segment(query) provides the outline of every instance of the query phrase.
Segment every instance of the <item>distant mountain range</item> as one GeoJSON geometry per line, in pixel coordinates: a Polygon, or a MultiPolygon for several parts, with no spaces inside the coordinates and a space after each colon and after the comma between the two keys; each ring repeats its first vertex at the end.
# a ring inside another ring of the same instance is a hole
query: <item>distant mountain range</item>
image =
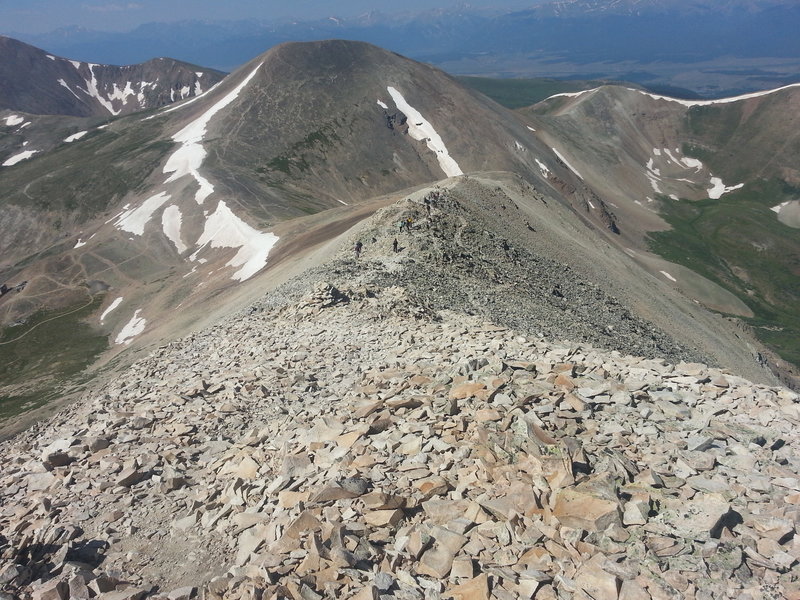
{"type": "Polygon", "coordinates": [[[81,60],[117,64],[139,63],[157,56],[167,56],[231,71],[265,49],[286,41],[345,39],[366,41],[443,68],[451,73],[496,76],[601,78],[633,81],[644,85],[688,88],[709,96],[727,95],[778,86],[798,80],[800,67],[800,4],[787,0],[744,0],[679,2],[675,0],[563,1],[544,3],[524,11],[493,13],[469,9],[438,10],[402,16],[373,12],[354,18],[327,17],[308,21],[273,23],[237,22],[213,23],[193,21],[145,24],[127,33],[89,31],[79,28],[62,29],[44,35],[14,36],[57,54],[81,60]]]}

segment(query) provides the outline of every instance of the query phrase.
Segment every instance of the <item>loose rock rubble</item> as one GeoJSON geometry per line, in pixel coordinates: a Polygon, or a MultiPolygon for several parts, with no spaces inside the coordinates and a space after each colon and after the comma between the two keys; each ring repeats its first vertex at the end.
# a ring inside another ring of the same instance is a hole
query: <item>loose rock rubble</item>
{"type": "Polygon", "coordinates": [[[787,389],[763,387],[700,363],[671,363],[529,337],[470,315],[430,309],[399,287],[344,289],[321,283],[296,304],[250,309],[213,328],[162,347],[91,396],[2,446],[0,533],[0,597],[42,600],[169,598],[318,600],[322,598],[393,599],[535,599],[800,598],[800,540],[795,532],[800,513],[800,397],[787,389]]]}
{"type": "Polygon", "coordinates": [[[273,305],[289,299],[296,300],[321,279],[341,287],[368,286],[382,288],[401,285],[419,302],[435,310],[451,310],[473,315],[539,338],[571,341],[645,357],[731,367],[739,374],[760,383],[779,384],[752,335],[741,323],[735,325],[719,316],[712,317],[686,300],[665,299],[665,289],[632,289],[626,268],[615,260],[610,263],[602,240],[593,245],[592,257],[579,251],[571,235],[561,231],[543,196],[526,182],[513,178],[483,179],[464,177],[430,188],[424,188],[379,211],[359,225],[351,237],[348,252],[342,252],[279,288],[265,303],[273,305]],[[357,259],[352,251],[357,242],[363,243],[357,259]],[[540,229],[533,228],[527,219],[533,219],[540,229]]]}

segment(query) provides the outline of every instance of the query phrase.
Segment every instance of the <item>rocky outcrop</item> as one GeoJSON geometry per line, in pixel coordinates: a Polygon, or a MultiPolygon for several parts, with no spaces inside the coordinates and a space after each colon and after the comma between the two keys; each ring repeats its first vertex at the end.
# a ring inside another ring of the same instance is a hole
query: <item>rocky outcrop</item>
{"type": "MultiPolygon", "coordinates": [[[[638,306],[654,304],[653,297],[632,294],[615,288],[609,281],[622,281],[615,273],[597,269],[590,280],[580,262],[579,250],[563,240],[526,225],[529,213],[515,199],[516,181],[505,188],[481,179],[464,178],[455,183],[415,195],[382,210],[362,226],[358,236],[365,244],[359,261],[348,256],[303,274],[301,290],[335,274],[335,283],[343,285],[403,286],[417,301],[433,310],[452,310],[477,315],[528,334],[553,340],[566,339],[647,357],[662,357],[674,362],[682,361],[712,363],[719,361],[695,347],[703,336],[690,337],[680,332],[655,325],[638,306]],[[400,229],[399,224],[410,219],[413,226],[400,229]],[[392,240],[397,238],[399,252],[392,252],[392,240]]],[[[666,307],[663,312],[674,315],[671,320],[686,320],[685,308],[671,313],[666,307]]],[[[535,189],[526,189],[527,200],[538,197],[535,189]]],[[[539,217],[543,222],[550,216],[542,212],[539,217]]],[[[751,365],[757,365],[756,356],[752,356],[751,365]]],[[[597,262],[602,249],[591,260],[597,262]]],[[[540,229],[551,227],[546,222],[540,229]]]]}
{"type": "Polygon", "coordinates": [[[8,598],[70,598],[409,598],[773,598],[797,596],[800,547],[795,529],[800,514],[799,397],[786,389],[761,386],[699,363],[674,363],[598,350],[584,344],[556,344],[458,312],[436,311],[401,288],[360,286],[343,289],[319,282],[297,302],[271,298],[210,329],[162,347],[74,407],[3,445],[0,576],[8,598]]]}

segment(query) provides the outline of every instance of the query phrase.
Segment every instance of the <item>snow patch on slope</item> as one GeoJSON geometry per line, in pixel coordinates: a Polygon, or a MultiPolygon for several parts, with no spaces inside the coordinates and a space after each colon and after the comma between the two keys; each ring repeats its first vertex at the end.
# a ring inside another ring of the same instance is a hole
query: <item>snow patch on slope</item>
{"type": "Polygon", "coordinates": [[[708,191],[709,198],[717,200],[726,193],[742,188],[745,183],[741,183],[733,186],[726,186],[719,177],[711,177],[710,183],[711,187],[708,191]]]}
{"type": "Polygon", "coordinates": [[[697,172],[703,168],[703,163],[698,159],[693,158],[689,157],[682,157],[681,160],[682,163],[689,168],[694,168],[697,172]]]}
{"type": "Polygon", "coordinates": [[[671,161],[676,164],[679,164],[680,162],[672,153],[670,149],[665,148],[664,150],[663,150],[665,154],[669,159],[671,161]]]}
{"type": "Polygon", "coordinates": [[[162,110],[155,114],[142,119],[144,121],[156,118],[157,117],[186,107],[201,99],[203,97],[214,90],[222,82],[220,81],[204,92],[197,95],[191,99],[177,105],[162,110]]]}
{"type": "Polygon", "coordinates": [[[144,94],[148,87],[155,87],[157,82],[150,82],[142,81],[138,83],[139,90],[137,94],[137,99],[141,108],[145,108],[146,102],[146,98],[144,94]]]}
{"type": "Polygon", "coordinates": [[[78,100],[83,101],[83,100],[75,91],[71,89],[67,83],[62,79],[58,79],[58,83],[62,86],[64,87],[78,99],[78,100]]]}
{"type": "Polygon", "coordinates": [[[240,248],[236,254],[225,266],[242,267],[233,274],[232,278],[241,281],[250,278],[266,265],[268,254],[279,238],[272,233],[265,233],[257,230],[240,219],[229,209],[224,201],[219,201],[217,208],[207,219],[203,233],[198,241],[200,248],[192,254],[191,259],[196,261],[199,252],[206,246],[213,248],[240,248]]]}
{"type": "Polygon", "coordinates": [[[537,164],[541,172],[544,177],[548,177],[550,175],[550,171],[548,167],[541,161],[538,159],[534,159],[537,164]]]}
{"type": "Polygon", "coordinates": [[[172,205],[165,209],[162,215],[162,222],[163,230],[168,239],[174,244],[178,253],[183,253],[187,248],[183,242],[181,236],[182,215],[178,206],[172,205]]]}
{"type": "Polygon", "coordinates": [[[770,210],[774,211],[776,214],[780,214],[781,210],[788,205],[792,201],[786,201],[780,204],[770,208],[770,210]]]}
{"type": "Polygon", "coordinates": [[[195,195],[195,199],[198,204],[203,204],[206,198],[214,192],[214,188],[212,184],[205,178],[196,172],[194,177],[199,185],[199,188],[195,195]]]}
{"type": "Polygon", "coordinates": [[[122,303],[124,297],[119,297],[113,301],[100,316],[100,322],[102,323],[106,317],[122,303]]]}
{"type": "Polygon", "coordinates": [[[130,81],[127,81],[124,89],[120,89],[116,83],[113,84],[113,89],[111,94],[109,94],[108,99],[109,101],[118,100],[124,104],[127,102],[127,98],[130,96],[137,95],[133,88],[130,81]]]}
{"type": "Polygon", "coordinates": [[[115,342],[117,344],[129,344],[133,339],[144,331],[146,324],[146,319],[138,317],[142,309],[137,309],[131,319],[123,328],[116,337],[115,342]]]}
{"type": "Polygon", "coordinates": [[[461,176],[463,172],[457,163],[450,155],[441,137],[436,131],[431,123],[424,118],[421,113],[409,104],[398,90],[391,86],[386,87],[398,109],[408,117],[409,134],[413,139],[426,142],[428,148],[435,153],[440,166],[448,177],[461,176]]]}
{"type": "Polygon", "coordinates": [[[16,115],[12,115],[5,118],[6,126],[11,127],[18,125],[24,122],[24,117],[16,115]]]}
{"type": "Polygon", "coordinates": [[[85,136],[88,132],[89,131],[81,131],[67,137],[63,141],[67,143],[70,143],[78,140],[85,136]]]}
{"type": "Polygon", "coordinates": [[[647,176],[649,182],[650,182],[651,186],[656,193],[661,194],[662,192],[659,185],[658,180],[652,175],[648,173],[647,176]]]}
{"type": "Polygon", "coordinates": [[[554,148],[551,148],[558,158],[576,175],[581,179],[583,179],[582,175],[578,172],[560,152],[554,148]]]}
{"type": "Polygon", "coordinates": [[[91,76],[91,79],[85,80],[87,86],[86,90],[82,90],[88,95],[94,98],[113,115],[118,115],[120,111],[115,109],[109,100],[103,97],[98,88],[98,84],[94,70],[97,65],[93,64],[89,64],[89,68],[91,76]]]}
{"type": "Polygon", "coordinates": [[[143,235],[145,226],[152,217],[153,213],[172,197],[164,191],[149,198],[136,208],[125,211],[119,218],[115,225],[118,229],[139,235],[143,235]]]}
{"type": "Polygon", "coordinates": [[[18,163],[28,159],[40,151],[36,150],[28,150],[17,154],[11,157],[5,161],[2,165],[4,167],[12,166],[18,163]]]}
{"type": "Polygon", "coordinates": [[[659,272],[666,278],[672,281],[673,282],[677,282],[677,281],[671,274],[663,270],[659,272]]]}

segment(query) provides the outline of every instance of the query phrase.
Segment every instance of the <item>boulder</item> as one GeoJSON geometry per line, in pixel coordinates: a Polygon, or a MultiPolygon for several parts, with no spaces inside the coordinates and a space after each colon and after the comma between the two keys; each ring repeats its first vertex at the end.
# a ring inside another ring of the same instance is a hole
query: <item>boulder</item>
{"type": "Polygon", "coordinates": [[[445,598],[451,598],[454,600],[489,600],[490,597],[489,592],[488,577],[486,573],[482,574],[458,585],[448,588],[444,595],[445,598]]]}
{"type": "Polygon", "coordinates": [[[554,517],[564,526],[572,528],[595,532],[601,532],[612,526],[621,524],[620,506],[618,502],[599,497],[590,492],[574,488],[567,488],[559,490],[553,512],[554,517]]]}

